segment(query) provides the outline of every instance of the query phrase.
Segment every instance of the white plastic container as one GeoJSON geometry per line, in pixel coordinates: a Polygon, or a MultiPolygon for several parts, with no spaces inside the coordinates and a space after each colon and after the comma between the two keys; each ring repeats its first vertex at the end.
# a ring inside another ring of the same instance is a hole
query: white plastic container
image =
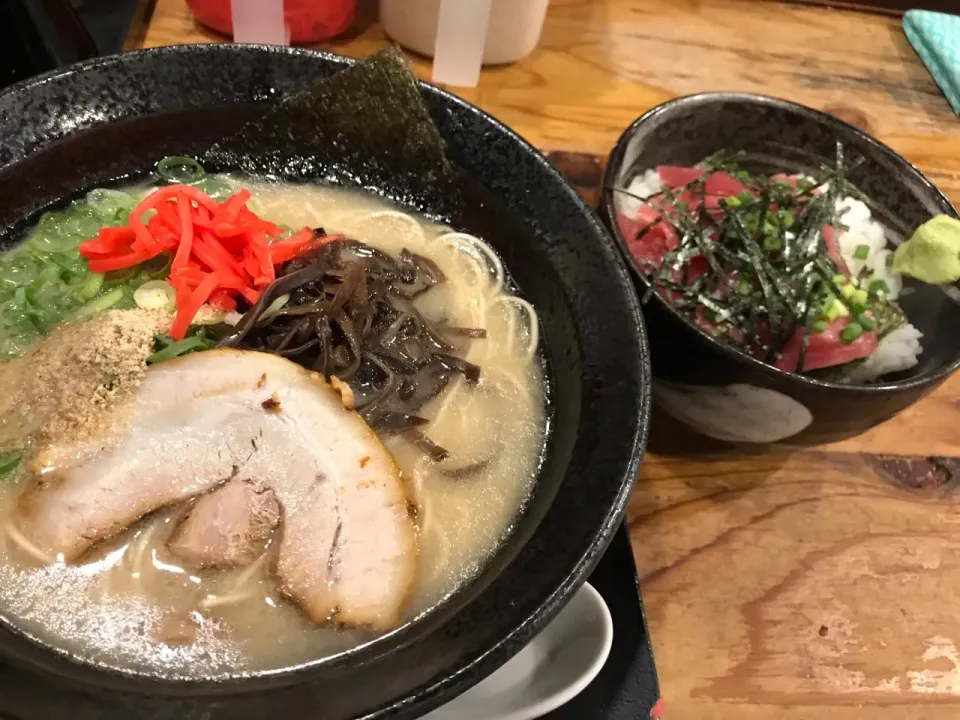
{"type": "Polygon", "coordinates": [[[397,43],[420,54],[434,58],[433,78],[435,82],[461,86],[477,85],[481,65],[513,63],[531,53],[540,40],[549,0],[380,0],[380,18],[387,35],[397,43]]]}
{"type": "Polygon", "coordinates": [[[233,41],[239,43],[247,43],[285,45],[289,45],[289,32],[285,24],[283,0],[231,0],[231,15],[233,23],[233,41]]]}

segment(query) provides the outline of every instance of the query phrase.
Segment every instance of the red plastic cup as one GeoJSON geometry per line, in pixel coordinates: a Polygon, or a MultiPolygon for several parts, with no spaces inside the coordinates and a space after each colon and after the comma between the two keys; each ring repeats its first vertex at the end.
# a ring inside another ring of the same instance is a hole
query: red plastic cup
{"type": "MultiPolygon", "coordinates": [[[[355,19],[357,1],[353,0],[284,0],[284,14],[286,24],[289,30],[291,43],[309,43],[330,39],[346,31],[355,19]]],[[[231,11],[231,0],[187,0],[188,5],[198,22],[221,33],[232,36],[233,30],[231,11]]]]}

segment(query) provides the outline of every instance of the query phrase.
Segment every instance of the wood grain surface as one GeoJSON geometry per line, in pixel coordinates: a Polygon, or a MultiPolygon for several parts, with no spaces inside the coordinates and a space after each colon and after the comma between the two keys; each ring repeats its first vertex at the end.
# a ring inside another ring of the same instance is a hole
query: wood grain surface
{"type": "MultiPolygon", "coordinates": [[[[805,451],[744,454],[702,444],[697,455],[676,456],[677,448],[691,450],[671,422],[656,416],[651,446],[629,510],[631,535],[647,608],[668,720],[951,720],[960,717],[960,526],[960,375],[897,418],[856,439],[805,451]]],[[[960,124],[903,36],[898,20],[883,16],[754,0],[553,0],[539,50],[516,65],[485,70],[478,88],[456,91],[501,119],[550,155],[586,195],[594,200],[604,159],[620,132],[642,112],[674,96],[706,90],[740,90],[776,95],[832,112],[872,133],[914,162],[956,202],[960,201],[960,124]]],[[[142,40],[144,46],[224,40],[194,25],[184,0],[158,0],[142,40]]],[[[372,4],[364,1],[355,29],[345,38],[321,47],[356,56],[367,55],[386,43],[372,4]]],[[[415,58],[417,73],[429,80],[429,61],[415,58]]]]}

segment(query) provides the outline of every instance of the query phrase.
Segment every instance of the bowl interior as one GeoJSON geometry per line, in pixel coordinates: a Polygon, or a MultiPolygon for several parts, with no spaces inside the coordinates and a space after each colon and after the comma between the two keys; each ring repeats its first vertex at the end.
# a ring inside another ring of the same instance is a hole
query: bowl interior
{"type": "MultiPolygon", "coordinates": [[[[535,150],[482,112],[429,85],[422,91],[460,174],[460,203],[449,222],[484,238],[497,250],[522,296],[535,305],[543,326],[542,347],[550,383],[550,432],[535,490],[506,543],[473,582],[423,619],[352,653],[298,668],[222,682],[173,683],[104,670],[58,654],[20,633],[0,616],[0,653],[74,682],[154,697],[217,697],[217,708],[233,717],[262,717],[280,701],[306,708],[322,703],[327,717],[415,716],[483,678],[519,650],[562,606],[594,566],[620,522],[639,467],[649,412],[649,368],[643,327],[630,279],[611,240],[578,195],[535,150]],[[615,340],[601,329],[609,324],[619,329],[615,340]]],[[[345,67],[348,59],[304,51],[224,45],[146,51],[100,60],[14,88],[0,99],[0,227],[6,248],[39,210],[81,190],[146,171],[156,159],[168,154],[201,154],[211,143],[263,113],[264,101],[345,67]]]]}
{"type": "MultiPolygon", "coordinates": [[[[684,97],[661,105],[640,118],[624,134],[612,155],[607,175],[607,186],[626,187],[635,175],[658,165],[692,165],[721,150],[744,153],[744,166],[749,170],[767,172],[810,173],[836,160],[838,142],[842,145],[845,163],[860,162],[847,176],[874,203],[873,218],[885,226],[891,248],[908,239],[916,227],[938,214],[959,217],[951,204],[916,168],[887,147],[853,127],[824,113],[773,98],[736,94],[710,94],[684,97]]],[[[898,300],[911,322],[924,334],[919,364],[910,370],[884,377],[884,384],[907,382],[949,372],[960,363],[960,289],[955,286],[932,286],[906,278],[904,292],[898,300]]],[[[612,218],[619,204],[618,193],[605,190],[604,203],[612,218]]],[[[713,346],[719,343],[677,313],[687,327],[713,346]]],[[[646,279],[632,258],[628,258],[639,281],[646,287],[646,279]]],[[[668,305],[657,295],[649,300],[666,309],[668,305]]],[[[629,257],[625,243],[616,229],[621,248],[629,257]]],[[[746,360],[739,352],[724,346],[746,360]]]]}

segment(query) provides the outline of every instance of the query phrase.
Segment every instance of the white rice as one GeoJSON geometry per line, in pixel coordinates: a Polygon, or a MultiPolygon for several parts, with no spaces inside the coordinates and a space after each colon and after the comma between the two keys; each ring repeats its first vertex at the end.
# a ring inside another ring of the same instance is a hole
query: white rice
{"type": "Polygon", "coordinates": [[[918,356],[922,351],[920,340],[922,333],[912,324],[908,323],[886,335],[880,342],[876,350],[861,364],[853,369],[847,376],[849,382],[856,384],[871,382],[884,375],[912,368],[918,364],[918,356]]]}
{"type": "MultiPolygon", "coordinates": [[[[872,218],[870,209],[861,201],[848,196],[837,201],[837,208],[841,213],[841,222],[848,227],[847,231],[840,234],[837,239],[838,249],[851,272],[856,275],[864,266],[872,270],[874,279],[883,280],[890,290],[889,297],[894,300],[900,295],[903,286],[900,275],[892,272],[887,266],[887,259],[893,252],[888,248],[886,232],[882,224],[872,218]],[[859,245],[868,245],[869,252],[865,260],[859,260],[854,255],[859,245]]],[[[908,323],[883,337],[874,352],[860,365],[853,370],[849,376],[850,382],[865,383],[873,381],[884,375],[909,369],[918,365],[918,357],[922,350],[920,340],[922,333],[912,324],[908,323]]]]}
{"type": "Polygon", "coordinates": [[[837,201],[837,209],[841,214],[841,221],[850,229],[837,236],[838,250],[854,276],[864,267],[873,271],[873,278],[885,281],[890,290],[890,297],[894,299],[898,297],[902,288],[902,282],[900,276],[889,271],[886,260],[893,252],[887,248],[887,238],[883,226],[872,218],[870,209],[861,201],[847,196],[837,201]],[[859,245],[865,245],[870,249],[866,260],[859,260],[854,255],[859,245]]]}
{"type": "Polygon", "coordinates": [[[618,193],[618,204],[620,212],[631,217],[635,215],[643,203],[643,199],[648,198],[660,192],[663,186],[658,172],[654,169],[650,169],[642,174],[635,176],[627,187],[627,193],[618,193]]]}
{"type": "MultiPolygon", "coordinates": [[[[900,295],[903,286],[900,275],[891,272],[887,265],[888,256],[893,252],[888,248],[886,232],[882,224],[872,218],[870,210],[865,203],[852,197],[845,197],[837,201],[837,208],[841,215],[841,222],[849,228],[837,237],[838,250],[851,272],[856,275],[864,266],[872,270],[874,279],[883,280],[890,290],[889,297],[894,300],[900,295]],[[870,248],[865,260],[854,257],[860,245],[870,248]]],[[[909,323],[883,337],[874,353],[850,373],[850,381],[856,383],[871,382],[884,375],[909,369],[917,365],[922,348],[920,342],[922,335],[916,327],[909,323]]],[[[629,194],[620,194],[618,200],[619,211],[629,216],[634,216],[645,198],[649,198],[662,190],[662,183],[658,172],[652,168],[633,178],[627,188],[629,194]]]]}

